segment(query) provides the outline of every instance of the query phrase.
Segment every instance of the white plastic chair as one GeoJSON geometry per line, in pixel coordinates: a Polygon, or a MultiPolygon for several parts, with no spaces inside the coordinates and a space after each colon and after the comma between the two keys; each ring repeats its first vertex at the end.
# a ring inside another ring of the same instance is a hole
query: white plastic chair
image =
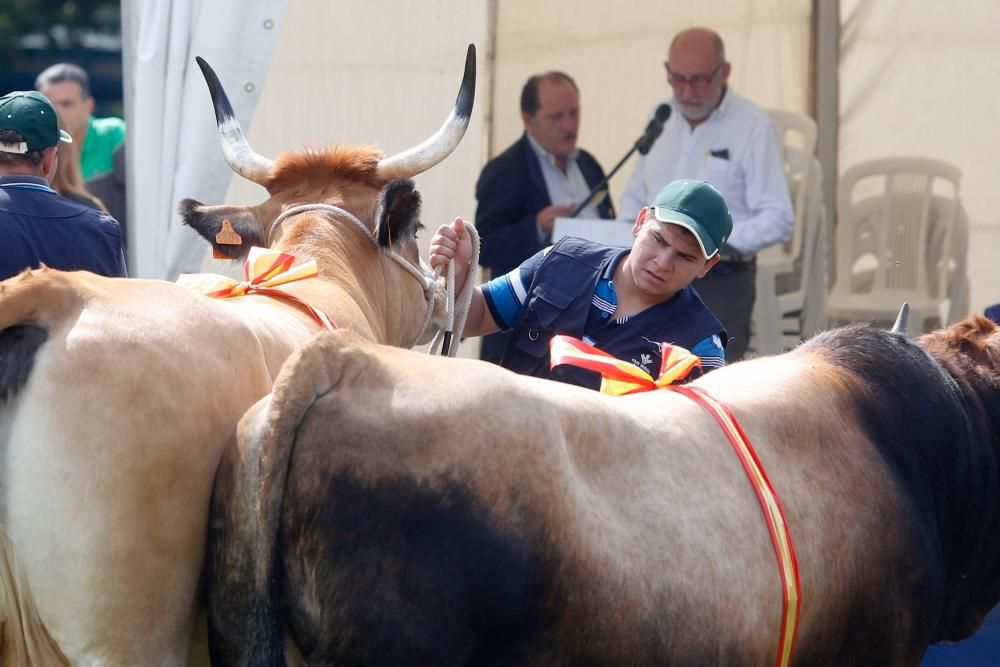
{"type": "Polygon", "coordinates": [[[818,176],[819,163],[814,156],[818,130],[813,119],[804,114],[781,110],[767,110],[782,142],[786,176],[793,205],[795,219],[792,237],[785,243],[763,249],[757,256],[756,296],[752,318],[753,336],[750,347],[759,354],[777,354],[783,350],[785,319],[802,311],[808,284],[806,274],[811,271],[813,260],[809,258],[809,267],[805,266],[806,255],[815,248],[814,239],[806,239],[807,235],[813,234],[820,219],[822,207],[818,176]]]}
{"type": "Polygon", "coordinates": [[[869,321],[892,324],[901,303],[910,302],[910,328],[921,332],[946,323],[967,303],[966,253],[967,222],[959,200],[961,171],[955,166],[933,159],[901,157],[876,160],[852,166],[841,178],[838,189],[837,267],[836,280],[829,298],[827,312],[831,322],[869,321]],[[946,315],[942,309],[949,299],[951,308],[946,315]]]}
{"type": "Polygon", "coordinates": [[[760,354],[775,354],[795,346],[801,339],[806,338],[825,327],[827,281],[825,224],[826,212],[822,200],[822,183],[820,162],[813,156],[806,181],[799,186],[806,195],[801,202],[801,232],[795,254],[789,254],[790,259],[783,262],[758,260],[753,323],[754,330],[753,349],[760,354]]]}

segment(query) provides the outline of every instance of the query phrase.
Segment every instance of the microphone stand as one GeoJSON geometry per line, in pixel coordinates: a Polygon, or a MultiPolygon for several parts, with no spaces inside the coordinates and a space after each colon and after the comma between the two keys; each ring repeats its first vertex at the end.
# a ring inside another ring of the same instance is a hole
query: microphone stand
{"type": "Polygon", "coordinates": [[[607,185],[609,181],[623,165],[639,147],[638,141],[600,182],[592,189],[590,193],[583,201],[568,217],[573,218],[577,217],[581,211],[589,205],[592,197],[603,188],[607,185]]]}
{"type": "Polygon", "coordinates": [[[602,190],[630,156],[637,150],[643,155],[647,155],[655,142],[662,132],[665,124],[671,115],[671,107],[667,104],[661,104],[657,109],[653,117],[649,122],[643,134],[626,154],[603,179],[590,192],[581,204],[571,213],[570,218],[575,218],[591,201],[594,196],[602,190]]]}

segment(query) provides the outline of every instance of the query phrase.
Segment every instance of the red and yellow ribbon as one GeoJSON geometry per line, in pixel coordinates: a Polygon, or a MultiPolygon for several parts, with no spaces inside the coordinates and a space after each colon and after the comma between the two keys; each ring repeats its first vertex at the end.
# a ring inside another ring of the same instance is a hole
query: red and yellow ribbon
{"type": "Polygon", "coordinates": [[[634,364],[624,361],[578,339],[564,335],[555,335],[550,343],[550,352],[551,368],[564,363],[595,371],[602,375],[601,393],[613,395],[621,395],[641,392],[659,388],[665,388],[675,381],[685,378],[695,366],[700,367],[701,359],[682,347],[661,343],[661,362],[660,373],[656,379],[634,364]]]}
{"type": "Polygon", "coordinates": [[[777,558],[783,593],[783,606],[776,666],[786,667],[790,664],[801,610],[801,589],[796,554],[781,503],[754,448],[729,408],[712,397],[703,389],[692,386],[670,386],[673,382],[686,377],[693,367],[700,364],[699,358],[683,348],[661,343],[662,361],[660,377],[654,379],[641,369],[574,338],[556,335],[550,345],[552,367],[565,363],[600,372],[603,378],[600,392],[612,395],[619,395],[666,388],[683,394],[703,407],[712,415],[731,443],[758,498],[777,558]]]}
{"type": "Polygon", "coordinates": [[[177,284],[194,290],[213,298],[227,299],[252,294],[260,294],[287,299],[303,307],[321,325],[329,329],[337,329],[335,325],[326,314],[279,287],[288,283],[315,277],[319,274],[316,263],[313,259],[293,267],[295,256],[279,251],[254,246],[250,249],[244,268],[245,281],[239,282],[226,276],[215,274],[183,274],[177,279],[177,284]]]}

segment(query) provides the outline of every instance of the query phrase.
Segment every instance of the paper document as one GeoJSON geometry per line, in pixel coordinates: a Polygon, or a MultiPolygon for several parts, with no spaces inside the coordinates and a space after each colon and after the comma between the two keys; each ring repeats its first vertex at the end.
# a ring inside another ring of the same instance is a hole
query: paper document
{"type": "Polygon", "coordinates": [[[631,247],[634,240],[631,231],[634,223],[619,220],[580,218],[556,218],[551,239],[555,242],[565,236],[573,236],[582,238],[606,245],[617,247],[631,247]]]}

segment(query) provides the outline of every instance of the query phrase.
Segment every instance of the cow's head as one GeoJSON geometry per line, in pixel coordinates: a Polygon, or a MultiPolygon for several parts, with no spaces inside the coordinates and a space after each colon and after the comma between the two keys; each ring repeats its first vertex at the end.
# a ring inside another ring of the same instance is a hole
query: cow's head
{"type": "Polygon", "coordinates": [[[960,469],[969,474],[962,485],[979,501],[961,509],[961,524],[965,529],[960,536],[966,541],[952,550],[959,564],[954,582],[950,582],[943,620],[934,640],[958,641],[974,633],[1000,598],[1000,502],[997,498],[996,485],[1000,477],[1000,328],[986,317],[974,316],[950,327],[923,335],[917,340],[948,372],[960,387],[970,414],[972,437],[971,452],[961,452],[960,463],[967,457],[974,459],[975,470],[960,469]]]}
{"type": "MultiPolygon", "coordinates": [[[[252,245],[278,248],[304,258],[316,259],[322,278],[344,270],[348,264],[354,271],[378,263],[384,271],[406,272],[398,262],[386,261],[392,255],[405,258],[412,266],[420,266],[416,238],[420,198],[409,179],[441,162],[457,147],[469,123],[474,98],[475,78],[475,48],[469,45],[463,80],[453,109],[439,131],[418,146],[386,158],[378,148],[333,146],[320,151],[286,152],[272,160],[255,152],[247,141],[219,79],[204,60],[197,58],[211,93],[223,153],[228,164],[236,173],[266,188],[271,197],[257,206],[206,206],[189,198],[179,204],[183,220],[211,243],[217,257],[243,259],[252,245]],[[366,258],[364,248],[375,256],[366,258]]],[[[381,281],[391,290],[393,279],[381,281]]]]}
{"type": "MultiPolygon", "coordinates": [[[[462,83],[453,109],[438,132],[417,146],[388,158],[374,147],[332,147],[321,151],[287,152],[273,160],[256,153],[249,144],[220,81],[210,66],[202,58],[196,58],[211,92],[222,149],[227,162],[234,171],[269,190],[270,198],[257,206],[205,206],[188,198],[179,206],[183,220],[211,243],[217,255],[237,259],[245,257],[251,245],[281,247],[281,236],[295,225],[288,219],[277,230],[273,224],[282,212],[302,204],[325,202],[347,209],[371,226],[375,223],[373,217],[378,207],[378,193],[391,181],[410,178],[431,168],[447,157],[460,143],[470,120],[475,88],[475,48],[469,44],[462,83]]],[[[402,230],[373,229],[373,235],[387,243],[389,239],[403,240],[402,230]]]]}

